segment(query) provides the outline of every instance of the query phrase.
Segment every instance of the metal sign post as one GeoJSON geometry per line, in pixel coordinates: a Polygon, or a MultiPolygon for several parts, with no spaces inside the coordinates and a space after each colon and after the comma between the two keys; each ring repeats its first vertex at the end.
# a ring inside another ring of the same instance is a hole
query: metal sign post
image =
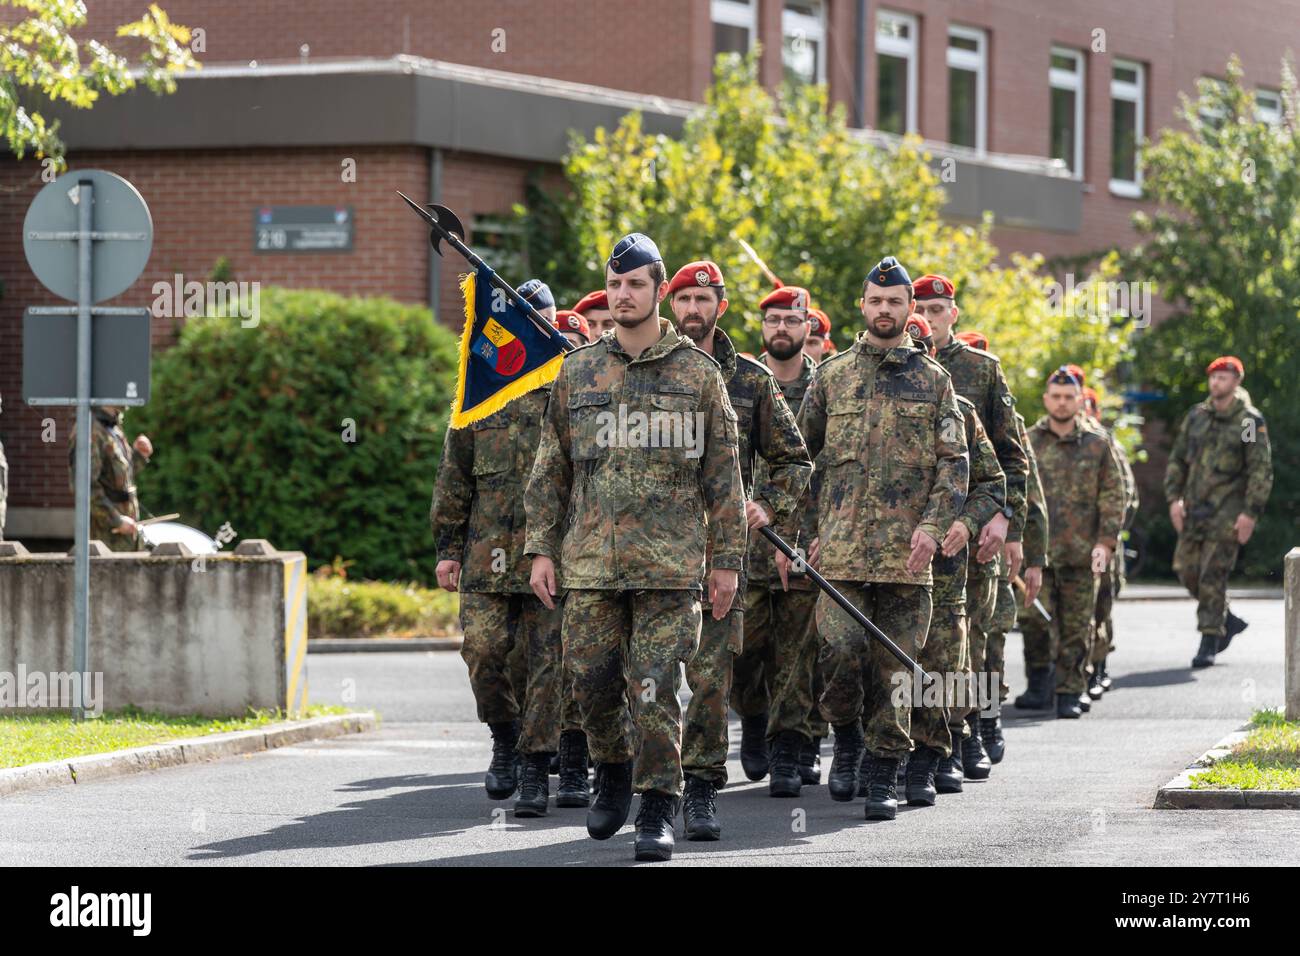
{"type": "MultiPolygon", "coordinates": [[[[34,199],[24,221],[24,252],[35,276],[55,295],[76,301],[76,358],[75,395],[56,395],[61,389],[41,373],[30,374],[24,362],[24,395],[30,404],[75,404],[76,444],[74,470],[75,474],[73,656],[78,696],[72,707],[74,721],[84,720],[88,665],[91,405],[142,404],[137,394],[92,396],[93,316],[124,311],[119,309],[95,308],[95,303],[122,293],[139,277],[152,249],[152,221],[145,201],[130,183],[112,173],[98,170],[79,170],[66,174],[43,188],[34,199]]],[[[36,314],[66,314],[66,309],[32,310],[36,314]]],[[[143,367],[148,368],[148,341],[145,337],[143,367]]],[[[121,375],[102,373],[105,381],[122,380],[121,375]]],[[[139,355],[129,365],[139,370],[139,355]]],[[[134,380],[127,391],[139,393],[134,380]]]]}

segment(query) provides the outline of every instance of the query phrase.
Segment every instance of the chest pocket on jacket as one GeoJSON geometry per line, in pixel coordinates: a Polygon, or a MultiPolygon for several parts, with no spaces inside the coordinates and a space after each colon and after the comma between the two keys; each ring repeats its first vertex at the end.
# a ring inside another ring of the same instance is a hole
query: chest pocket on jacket
{"type": "Polygon", "coordinates": [[[644,454],[652,462],[692,468],[700,456],[704,438],[701,416],[697,416],[698,402],[694,393],[661,391],[649,395],[650,405],[644,454]]]}
{"type": "Polygon", "coordinates": [[[617,427],[617,422],[610,422],[610,392],[585,392],[570,395],[568,404],[571,441],[570,457],[575,461],[591,461],[605,456],[617,427]]]}
{"type": "Polygon", "coordinates": [[[830,466],[861,459],[861,451],[868,429],[866,417],[867,400],[859,398],[841,398],[828,402],[824,445],[818,457],[818,462],[830,466]]]}
{"type": "Polygon", "coordinates": [[[472,423],[471,427],[474,433],[474,449],[473,476],[485,476],[507,472],[512,466],[513,450],[507,418],[498,414],[472,423]]]}
{"type": "Polygon", "coordinates": [[[928,403],[907,401],[891,401],[884,425],[889,460],[906,467],[924,468],[933,467],[937,461],[934,443],[934,425],[931,413],[938,407],[928,403]]]}

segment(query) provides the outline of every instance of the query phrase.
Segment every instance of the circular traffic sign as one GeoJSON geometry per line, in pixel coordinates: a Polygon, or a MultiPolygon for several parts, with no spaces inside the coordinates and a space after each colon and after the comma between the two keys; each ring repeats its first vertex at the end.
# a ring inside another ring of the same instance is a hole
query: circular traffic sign
{"type": "Polygon", "coordinates": [[[152,219],[144,199],[131,183],[110,171],[72,169],[41,189],[28,208],[23,228],[23,243],[28,264],[40,282],[55,295],[75,302],[78,297],[78,240],[74,238],[42,238],[54,233],[76,233],[79,228],[79,184],[87,180],[93,185],[92,231],[125,234],[131,237],[95,239],[92,244],[92,302],[98,303],[121,294],[141,275],[150,255],[153,234],[152,219]]]}

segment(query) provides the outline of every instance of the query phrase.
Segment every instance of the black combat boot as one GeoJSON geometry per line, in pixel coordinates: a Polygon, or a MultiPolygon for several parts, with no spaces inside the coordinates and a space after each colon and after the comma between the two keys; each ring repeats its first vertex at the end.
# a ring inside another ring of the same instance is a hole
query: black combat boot
{"type": "Polygon", "coordinates": [[[1202,668],[1214,665],[1219,642],[1219,638],[1215,634],[1202,633],[1200,647],[1192,662],[1192,668],[1202,668]]]}
{"type": "Polygon", "coordinates": [[[610,838],[626,823],[632,800],[632,779],[633,765],[632,761],[598,764],[597,771],[600,781],[600,792],[590,807],[587,818],[588,834],[595,839],[602,840],[610,838]]]}
{"type": "Polygon", "coordinates": [[[740,751],[740,757],[743,770],[750,781],[760,780],[768,773],[769,757],[766,736],[768,720],[767,712],[760,715],[742,718],[742,737],[740,751]]]}
{"type": "Polygon", "coordinates": [[[865,819],[870,820],[895,820],[898,805],[896,780],[898,760],[891,757],[875,757],[872,762],[868,783],[867,801],[865,807],[865,819]]]}
{"type": "Polygon", "coordinates": [[[801,738],[801,744],[798,757],[799,769],[801,780],[804,785],[816,785],[821,783],[821,756],[820,747],[822,738],[814,737],[811,741],[801,738]]]}
{"type": "Polygon", "coordinates": [[[864,740],[860,722],[856,720],[851,723],[834,727],[834,750],[833,759],[828,778],[828,787],[831,798],[839,802],[847,802],[852,800],[857,789],[859,768],[864,749],[864,740]]]}
{"type": "Polygon", "coordinates": [[[676,798],[658,791],[648,791],[642,794],[636,819],[635,856],[636,861],[662,862],[671,859],[674,846],[674,823],[676,812],[676,798]]]}
{"type": "Polygon", "coordinates": [[[992,717],[979,717],[979,724],[980,735],[990,760],[994,764],[1000,763],[1005,753],[1005,740],[999,714],[992,717]]]}
{"type": "Polygon", "coordinates": [[[517,752],[519,729],[517,722],[502,722],[489,725],[493,740],[493,752],[489,768],[485,776],[485,787],[488,797],[493,800],[506,800],[514,793],[518,785],[520,765],[520,756],[517,752]]]}
{"type": "MultiPolygon", "coordinates": [[[[907,769],[910,758],[910,754],[905,754],[898,760],[898,764],[896,782],[897,786],[904,786],[906,781],[907,769]]],[[[860,773],[860,788],[861,790],[863,776],[860,773]]],[[[865,793],[860,793],[861,796],[865,796],[865,793]]]]}
{"type": "Polygon", "coordinates": [[[979,780],[988,778],[991,772],[992,762],[985,750],[979,732],[977,716],[973,714],[965,718],[971,733],[963,738],[961,745],[963,773],[966,779],[979,780]]]}
{"type": "Polygon", "coordinates": [[[559,781],[556,796],[556,808],[584,808],[589,806],[591,797],[587,771],[588,755],[587,739],[584,732],[580,730],[568,730],[561,733],[559,745],[559,781]]]}
{"type": "Polygon", "coordinates": [[[548,766],[549,775],[557,775],[560,773],[561,765],[561,759],[558,750],[557,753],[551,756],[548,766]]]}
{"type": "Polygon", "coordinates": [[[1101,662],[1097,662],[1092,665],[1093,671],[1092,675],[1088,679],[1086,693],[1091,700],[1100,700],[1104,693],[1105,689],[1101,684],[1103,669],[1101,662]]]}
{"type": "Polygon", "coordinates": [[[806,741],[797,731],[782,731],[775,738],[770,749],[769,776],[769,794],[773,797],[799,797],[802,782],[798,764],[799,749],[806,741]]]}
{"type": "Polygon", "coordinates": [[[927,747],[919,747],[909,755],[906,778],[906,802],[912,806],[933,806],[936,800],[937,792],[935,775],[937,763],[941,756],[940,752],[927,747]]]}
{"type": "Polygon", "coordinates": [[[1097,665],[1099,674],[1099,683],[1104,692],[1110,690],[1112,686],[1112,679],[1108,672],[1106,659],[1104,659],[1097,665]]]}
{"type": "Polygon", "coordinates": [[[937,792],[943,794],[958,793],[962,792],[964,776],[961,758],[961,733],[950,728],[951,744],[951,756],[940,758],[935,769],[935,783],[937,792]]]}
{"type": "Polygon", "coordinates": [[[1074,719],[1082,716],[1079,697],[1075,694],[1064,693],[1056,695],[1056,709],[1058,718],[1065,718],[1074,719]]]}
{"type": "Polygon", "coordinates": [[[1086,691],[1078,695],[1078,702],[1081,713],[1086,713],[1090,712],[1092,704],[1092,700],[1086,691]]]}
{"type": "Polygon", "coordinates": [[[549,767],[552,754],[548,753],[524,754],[519,794],[514,807],[514,816],[519,817],[535,817],[546,816],[549,796],[549,767]]]}
{"type": "Polygon", "coordinates": [[[1225,635],[1217,641],[1216,653],[1220,653],[1227,649],[1233,638],[1248,627],[1247,622],[1228,610],[1226,614],[1225,627],[1225,635]]]}
{"type": "Polygon", "coordinates": [[[1052,671],[1050,667],[1029,668],[1027,672],[1028,689],[1014,700],[1014,705],[1017,709],[1042,710],[1050,708],[1053,704],[1052,689],[1050,684],[1052,671]]]}
{"type": "Polygon", "coordinates": [[[688,841],[715,841],[720,839],[720,826],[716,812],[716,797],[717,789],[707,780],[688,774],[685,778],[685,788],[683,800],[683,813],[685,834],[688,841]]]}
{"type": "Polygon", "coordinates": [[[870,752],[864,747],[859,765],[859,769],[857,777],[857,786],[855,792],[855,797],[866,797],[871,764],[874,758],[870,752]]]}

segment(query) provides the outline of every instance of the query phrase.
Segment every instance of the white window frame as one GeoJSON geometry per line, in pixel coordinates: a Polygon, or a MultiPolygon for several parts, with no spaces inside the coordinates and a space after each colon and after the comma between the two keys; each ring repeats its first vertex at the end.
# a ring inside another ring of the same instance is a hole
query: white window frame
{"type": "Polygon", "coordinates": [[[1274,126],[1280,125],[1282,118],[1282,101],[1280,91],[1264,88],[1255,88],[1256,115],[1259,120],[1274,126]],[[1271,99],[1271,105],[1263,106],[1260,102],[1261,97],[1271,99]]]}
{"type": "Polygon", "coordinates": [[[738,2],[738,0],[711,0],[711,22],[731,26],[745,28],[748,34],[747,53],[753,49],[758,30],[758,0],[752,0],[748,3],[738,2]]]}
{"type": "Polygon", "coordinates": [[[986,153],[987,145],[988,35],[986,30],[950,24],[948,28],[948,37],[974,40],[979,48],[975,51],[953,48],[949,42],[946,52],[947,67],[973,72],[976,76],[976,151],[981,154],[986,153]]]}
{"type": "MultiPolygon", "coordinates": [[[[1117,58],[1112,61],[1112,74],[1110,86],[1112,100],[1120,100],[1135,103],[1135,150],[1140,150],[1145,141],[1144,115],[1146,70],[1144,64],[1135,61],[1117,58]],[[1135,71],[1137,78],[1135,83],[1115,79],[1113,73],[1115,68],[1130,69],[1135,71]]],[[[1109,179],[1109,190],[1112,194],[1127,198],[1140,198],[1142,194],[1143,173],[1140,161],[1135,161],[1135,180],[1109,179]]],[[[1112,138],[1111,147],[1113,152],[1115,131],[1112,124],[1112,138]]],[[[1107,156],[1109,166],[1111,156],[1107,156]]]]}
{"type": "Polygon", "coordinates": [[[1075,153],[1073,178],[1082,180],[1084,175],[1085,133],[1086,58],[1082,51],[1058,46],[1051,46],[1049,57],[1063,57],[1073,60],[1077,69],[1073,72],[1050,66],[1049,58],[1049,88],[1069,91],[1075,93],[1075,112],[1074,123],[1075,127],[1074,148],[1075,153]]]}
{"type": "Polygon", "coordinates": [[[919,128],[917,119],[918,79],[919,20],[916,15],[879,8],[876,15],[875,48],[877,57],[882,54],[904,58],[907,62],[907,100],[906,133],[917,133],[919,128]],[[909,36],[906,40],[880,34],[881,22],[890,20],[907,24],[909,36]]]}
{"type": "Polygon", "coordinates": [[[782,10],[782,41],[788,36],[798,36],[801,32],[807,40],[815,41],[818,46],[817,73],[812,82],[816,84],[826,83],[827,57],[826,32],[826,0],[808,0],[816,5],[820,12],[818,16],[812,17],[787,9],[783,1],[782,10]]]}

